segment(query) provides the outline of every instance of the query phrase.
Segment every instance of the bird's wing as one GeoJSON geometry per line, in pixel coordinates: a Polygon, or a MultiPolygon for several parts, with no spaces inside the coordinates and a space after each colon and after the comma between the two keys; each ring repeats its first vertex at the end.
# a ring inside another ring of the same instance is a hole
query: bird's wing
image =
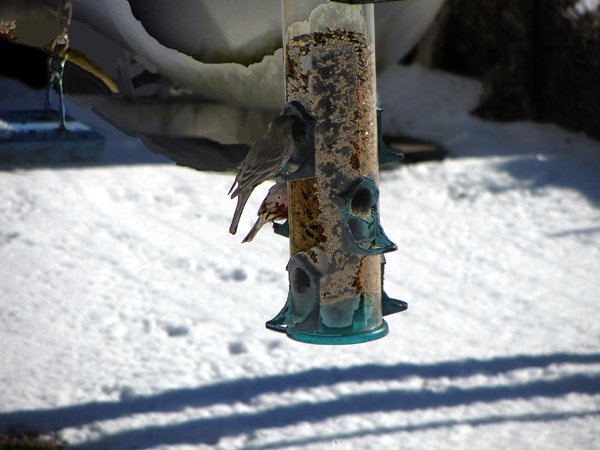
{"type": "Polygon", "coordinates": [[[247,190],[251,190],[259,184],[275,176],[283,164],[280,155],[274,155],[272,158],[256,161],[245,159],[236,178],[238,182],[238,187],[231,195],[231,199],[238,195],[240,191],[247,190]]]}

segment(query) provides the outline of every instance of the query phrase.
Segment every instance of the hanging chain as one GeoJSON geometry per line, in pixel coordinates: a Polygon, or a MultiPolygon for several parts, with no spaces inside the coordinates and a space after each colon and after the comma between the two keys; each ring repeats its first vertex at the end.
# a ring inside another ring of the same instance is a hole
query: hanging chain
{"type": "Polygon", "coordinates": [[[54,53],[66,52],[69,46],[69,41],[68,28],[71,23],[72,17],[72,9],[73,11],[71,0],[61,0],[57,9],[57,13],[60,24],[60,31],[51,44],[51,51],[54,53]]]}
{"type": "Polygon", "coordinates": [[[64,68],[68,57],[67,53],[70,43],[68,29],[72,19],[72,5],[71,0],[60,0],[57,11],[57,15],[60,23],[60,29],[57,35],[53,40],[50,46],[51,55],[48,59],[48,82],[46,92],[46,111],[48,114],[51,108],[50,101],[50,94],[53,86],[57,92],[59,97],[60,128],[61,132],[66,130],[66,117],[64,103],[63,82],[64,68]]]}

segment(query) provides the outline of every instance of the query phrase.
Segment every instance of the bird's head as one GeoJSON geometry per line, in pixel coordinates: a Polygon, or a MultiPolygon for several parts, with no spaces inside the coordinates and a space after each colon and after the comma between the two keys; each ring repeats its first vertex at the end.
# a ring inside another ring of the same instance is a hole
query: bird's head
{"type": "Polygon", "coordinates": [[[292,116],[281,114],[274,119],[269,125],[269,133],[286,134],[290,134],[293,130],[293,125],[294,121],[292,116]]]}

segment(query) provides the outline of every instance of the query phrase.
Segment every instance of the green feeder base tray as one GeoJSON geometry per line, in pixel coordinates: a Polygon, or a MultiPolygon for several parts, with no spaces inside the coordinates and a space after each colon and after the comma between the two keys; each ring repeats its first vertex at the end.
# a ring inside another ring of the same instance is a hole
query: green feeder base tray
{"type": "Polygon", "coordinates": [[[312,333],[301,332],[297,333],[293,333],[288,332],[287,335],[290,339],[300,342],[321,345],[345,345],[363,343],[379,339],[385,337],[389,332],[387,323],[382,320],[382,324],[375,328],[361,332],[349,334],[334,334],[312,333]]]}

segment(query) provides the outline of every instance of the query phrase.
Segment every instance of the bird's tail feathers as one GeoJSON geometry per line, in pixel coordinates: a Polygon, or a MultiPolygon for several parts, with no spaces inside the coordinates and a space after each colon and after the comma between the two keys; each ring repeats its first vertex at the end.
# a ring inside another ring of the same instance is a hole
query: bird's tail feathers
{"type": "Polygon", "coordinates": [[[247,235],[242,242],[243,243],[251,242],[258,232],[267,221],[261,216],[257,220],[247,235]]]}
{"type": "Polygon", "coordinates": [[[231,198],[235,197],[240,188],[240,174],[239,172],[235,175],[235,180],[234,178],[233,183],[229,189],[229,192],[226,194],[229,195],[233,190],[233,194],[231,196],[231,198]],[[234,192],[233,188],[234,188],[237,182],[238,187],[234,192]]]}
{"type": "Polygon", "coordinates": [[[244,208],[250,196],[250,193],[245,191],[240,191],[239,189],[235,191],[237,192],[239,191],[238,200],[234,214],[229,230],[232,235],[236,233],[239,221],[244,208]]]}
{"type": "Polygon", "coordinates": [[[230,191],[231,194],[230,197],[232,199],[238,196],[241,191],[239,187],[238,187],[232,192],[230,191]]]}
{"type": "MultiPolygon", "coordinates": [[[[237,174],[232,185],[227,195],[230,195],[234,189],[235,186],[238,181],[238,177],[237,174]]],[[[235,197],[235,191],[234,193],[231,197],[231,198],[235,197]]]]}

